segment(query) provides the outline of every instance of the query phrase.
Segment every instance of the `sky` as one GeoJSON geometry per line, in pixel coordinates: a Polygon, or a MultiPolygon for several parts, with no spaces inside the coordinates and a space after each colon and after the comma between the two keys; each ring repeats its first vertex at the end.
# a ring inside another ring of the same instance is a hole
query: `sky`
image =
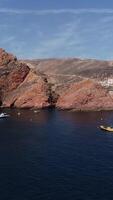
{"type": "Polygon", "coordinates": [[[5,49],[5,50],[14,54],[20,59],[24,59],[49,58],[61,58],[70,57],[89,58],[105,60],[113,60],[113,0],[17,0],[0,0],[0,47],[5,49]]]}

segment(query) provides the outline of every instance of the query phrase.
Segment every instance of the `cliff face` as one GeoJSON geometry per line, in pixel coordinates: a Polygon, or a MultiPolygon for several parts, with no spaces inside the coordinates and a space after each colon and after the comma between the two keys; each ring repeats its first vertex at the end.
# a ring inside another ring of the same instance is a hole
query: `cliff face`
{"type": "Polygon", "coordinates": [[[66,88],[63,92],[62,95],[58,100],[56,105],[58,108],[65,109],[71,109],[79,111],[98,110],[109,110],[113,108],[113,101],[112,97],[106,89],[105,89],[99,84],[91,80],[85,80],[78,83],[74,83],[69,86],[68,91],[66,88]]]}
{"type": "Polygon", "coordinates": [[[40,108],[47,107],[49,106],[48,99],[48,91],[49,89],[46,78],[41,74],[32,70],[25,64],[18,62],[16,58],[7,53],[3,50],[0,51],[3,56],[0,57],[1,58],[1,62],[2,64],[0,70],[0,94],[1,106],[4,107],[11,107],[30,108],[35,107],[40,108]],[[8,61],[9,62],[4,62],[4,58],[8,61]]]}
{"type": "Polygon", "coordinates": [[[32,60],[18,61],[15,56],[7,53],[2,49],[0,49],[0,102],[2,107],[8,107],[31,108],[36,107],[34,108],[56,107],[60,109],[64,109],[79,110],[83,111],[86,110],[113,110],[113,63],[106,61],[87,60],[73,59],[60,59],[32,60]]]}
{"type": "Polygon", "coordinates": [[[29,60],[23,61],[26,63],[36,69],[40,71],[46,75],[49,82],[53,85],[52,88],[58,96],[57,102],[56,103],[56,107],[61,109],[86,110],[113,110],[113,62],[105,61],[100,61],[87,59],[85,60],[74,58],[72,59],[56,59],[34,60],[29,60]]]}

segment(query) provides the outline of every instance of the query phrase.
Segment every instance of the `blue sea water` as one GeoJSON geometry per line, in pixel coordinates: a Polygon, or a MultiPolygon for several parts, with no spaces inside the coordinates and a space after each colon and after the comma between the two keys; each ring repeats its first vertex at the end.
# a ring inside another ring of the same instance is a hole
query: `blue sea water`
{"type": "Polygon", "coordinates": [[[43,110],[39,113],[35,113],[31,110],[24,110],[18,111],[13,109],[5,111],[10,114],[10,117],[6,119],[0,119],[0,200],[75,200],[113,200],[113,133],[102,132],[99,128],[99,124],[113,124],[113,112],[108,112],[72,113],[67,111],[47,110],[43,110]],[[17,112],[22,113],[17,116],[17,112]]]}

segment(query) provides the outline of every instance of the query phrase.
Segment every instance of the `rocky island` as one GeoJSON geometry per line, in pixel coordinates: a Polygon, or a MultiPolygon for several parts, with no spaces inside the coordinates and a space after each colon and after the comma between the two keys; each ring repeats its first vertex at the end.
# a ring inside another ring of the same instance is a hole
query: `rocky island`
{"type": "Polygon", "coordinates": [[[32,108],[36,108],[40,109],[43,108],[54,107],[60,109],[67,109],[77,111],[84,111],[113,110],[113,61],[100,61],[92,59],[87,59],[85,60],[76,58],[54,59],[48,59],[26,60],[19,60],[14,56],[1,48],[0,51],[0,107],[32,108]]]}

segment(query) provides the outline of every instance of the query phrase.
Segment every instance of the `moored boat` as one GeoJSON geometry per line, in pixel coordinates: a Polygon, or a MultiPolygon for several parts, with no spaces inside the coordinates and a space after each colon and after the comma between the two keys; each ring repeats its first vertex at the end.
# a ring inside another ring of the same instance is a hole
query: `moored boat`
{"type": "Polygon", "coordinates": [[[113,132],[113,127],[107,126],[106,127],[102,125],[101,124],[100,129],[106,131],[113,132]]]}
{"type": "Polygon", "coordinates": [[[0,113],[0,118],[4,118],[9,117],[9,115],[5,113],[0,113]]]}

